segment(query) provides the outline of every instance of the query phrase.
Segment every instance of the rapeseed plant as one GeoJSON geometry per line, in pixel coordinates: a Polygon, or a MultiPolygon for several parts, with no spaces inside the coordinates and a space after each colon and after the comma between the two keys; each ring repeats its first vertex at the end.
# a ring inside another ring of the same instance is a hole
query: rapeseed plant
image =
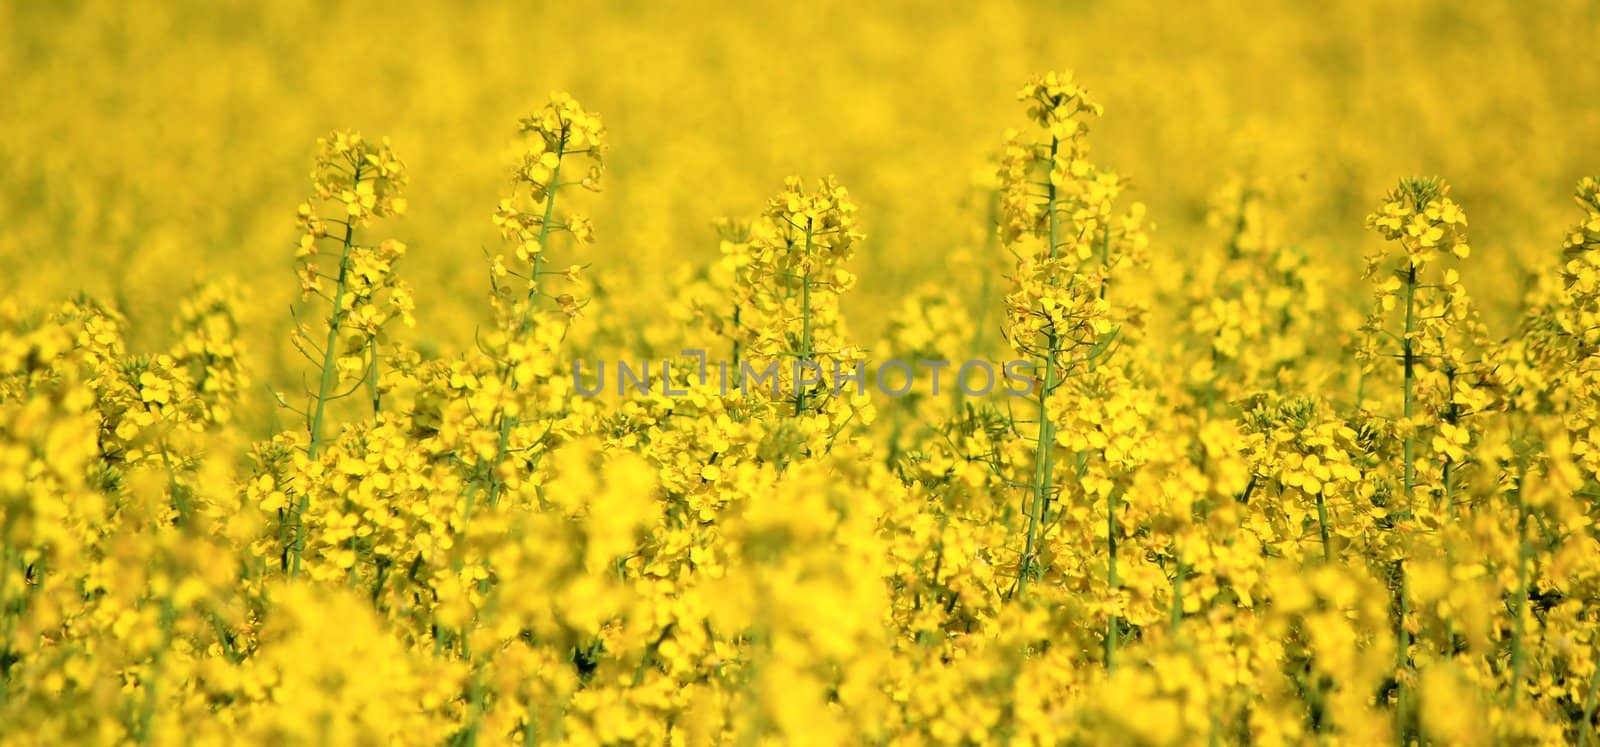
{"type": "MultiPolygon", "coordinates": [[[[1581,212],[1511,318],[1468,297],[1466,216],[1441,179],[1404,179],[1367,220],[1386,244],[1367,264],[1370,304],[1330,279],[1346,267],[1315,232],[1284,229],[1294,203],[1264,178],[1225,182],[1211,201],[1212,235],[1184,268],[1162,263],[1147,207],[1124,202],[1132,182],[1091,160],[1088,134],[1103,110],[1072,74],[1053,72],[1022,87],[1028,127],[1007,133],[994,175],[978,180],[980,237],[892,306],[864,293],[901,237],[864,239],[891,184],[790,178],[753,218],[719,221],[716,251],[671,276],[671,295],[633,286],[605,249],[620,213],[579,214],[576,188],[597,191],[604,175],[626,216],[647,162],[615,161],[602,119],[563,92],[522,120],[510,191],[492,213],[502,249],[488,252],[488,306],[470,342],[409,344],[395,336],[443,286],[415,298],[395,272],[407,246],[373,236],[380,221],[405,214],[408,171],[388,143],[338,131],[320,141],[297,257],[302,298],[290,347],[310,357],[306,404],[272,396],[304,423],[255,424],[257,381],[279,381],[250,330],[266,290],[207,276],[180,303],[168,344],[146,344],[123,309],[88,294],[47,308],[0,299],[0,716],[0,743],[708,744],[713,743],[1594,743],[1600,687],[1599,493],[1600,181],[1578,183],[1581,212]],[[1033,366],[1027,396],[917,396],[886,403],[854,378],[869,357],[933,361],[997,356],[998,339],[1033,366]],[[650,358],[653,387],[608,389],[579,362],[650,358]],[[1360,393],[1344,391],[1338,337],[1359,340],[1360,393]],[[622,314],[630,300],[652,305],[647,319],[622,314]]],[[[637,103],[613,99],[607,115],[636,127],[637,103]]],[[[425,254],[471,254],[430,237],[425,254]]]]}

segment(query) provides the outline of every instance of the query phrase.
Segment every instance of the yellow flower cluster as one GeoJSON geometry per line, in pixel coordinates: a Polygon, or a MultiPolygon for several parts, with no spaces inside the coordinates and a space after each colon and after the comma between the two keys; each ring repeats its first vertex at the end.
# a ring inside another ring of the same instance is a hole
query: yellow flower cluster
{"type": "Polygon", "coordinates": [[[1328,310],[1326,279],[1302,247],[1286,242],[1270,228],[1271,206],[1281,203],[1280,190],[1256,180],[1235,179],[1213,193],[1206,223],[1227,236],[1220,252],[1201,252],[1186,268],[1184,284],[1188,294],[1182,327],[1190,334],[1210,341],[1211,355],[1198,358],[1188,374],[1190,391],[1209,407],[1246,397],[1257,391],[1314,382],[1327,374],[1315,358],[1317,337],[1329,331],[1322,316],[1328,310]]]}
{"type": "Polygon", "coordinates": [[[407,245],[367,235],[407,210],[408,171],[389,143],[338,131],[318,142],[310,200],[298,208],[300,292],[288,346],[306,356],[305,398],[256,395],[251,382],[279,380],[268,352],[246,343],[262,290],[215,278],[185,295],[164,342],[144,339],[114,299],[0,306],[0,743],[141,744],[1152,744],[1595,743],[1600,692],[1600,182],[1579,183],[1580,222],[1539,259],[1539,276],[1515,310],[1481,310],[1466,291],[1467,217],[1443,180],[1408,178],[1377,204],[1365,295],[1330,292],[1341,260],[1307,251],[1283,220],[1288,188],[1242,173],[1214,192],[1208,222],[1225,237],[1195,244],[1183,269],[1155,263],[1152,224],[1130,181],[1091,159],[1090,128],[1103,109],[1067,71],[1037,76],[1020,91],[1023,113],[974,187],[987,214],[939,273],[985,275],[975,299],[930,282],[894,304],[871,351],[852,332],[860,290],[899,239],[864,240],[876,204],[830,178],[788,181],[754,218],[729,220],[643,320],[611,314],[629,287],[613,284],[591,221],[569,204],[570,186],[598,192],[611,136],[598,116],[561,92],[521,121],[510,190],[483,224],[499,233],[472,339],[409,338],[391,322],[427,319],[396,272],[407,245]],[[875,360],[956,361],[1021,362],[1028,391],[963,394],[946,369],[941,392],[892,397],[858,366],[875,360]],[[647,387],[627,389],[615,364],[640,360],[647,387]]]}

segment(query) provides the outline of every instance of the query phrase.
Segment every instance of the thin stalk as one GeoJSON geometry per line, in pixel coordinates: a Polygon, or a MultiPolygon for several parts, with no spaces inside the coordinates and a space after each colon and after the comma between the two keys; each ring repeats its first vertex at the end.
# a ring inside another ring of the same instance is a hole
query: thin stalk
{"type": "MultiPolygon", "coordinates": [[[[808,217],[803,254],[806,270],[802,276],[802,323],[800,361],[811,364],[812,349],[811,328],[811,302],[810,261],[813,245],[813,220],[808,217]]],[[[796,376],[795,389],[795,416],[800,415],[804,409],[806,394],[800,387],[796,376]]],[[[797,365],[795,373],[799,373],[797,365]]]]}
{"type": "Polygon", "coordinates": [[[158,684],[163,668],[165,653],[172,643],[175,611],[173,600],[169,597],[163,600],[160,620],[161,636],[161,643],[154,653],[150,669],[150,680],[145,685],[145,698],[138,717],[137,730],[139,744],[149,744],[152,740],[152,729],[151,725],[157,705],[158,693],[158,684]]]}
{"type": "Polygon", "coordinates": [[[1331,555],[1330,532],[1324,493],[1319,491],[1316,496],[1316,500],[1319,522],[1319,529],[1323,553],[1324,563],[1331,563],[1331,555]]]}
{"type": "MultiPolygon", "coordinates": [[[[1442,476],[1446,515],[1453,520],[1455,516],[1454,483],[1454,460],[1447,457],[1444,463],[1442,476]]],[[[1447,385],[1446,389],[1450,400],[1445,417],[1446,421],[1453,426],[1459,423],[1459,409],[1455,399],[1456,368],[1452,365],[1446,369],[1447,385]]],[[[1444,341],[1440,339],[1441,349],[1444,341]]]]}
{"type": "Polygon", "coordinates": [[[382,611],[383,607],[380,603],[382,590],[388,577],[389,571],[393,564],[392,561],[385,561],[380,558],[375,564],[375,580],[369,597],[371,602],[374,607],[382,611]]]}
{"type": "MultiPolygon", "coordinates": [[[[343,300],[346,289],[350,253],[354,244],[354,229],[352,223],[346,222],[341,251],[335,294],[332,300],[332,312],[329,322],[317,398],[309,435],[308,456],[314,460],[322,443],[321,435],[327,403],[337,382],[337,354],[339,334],[344,318],[343,300]]],[[[361,164],[357,163],[354,181],[359,184],[361,164]]]]}
{"type": "Polygon", "coordinates": [[[1101,265],[1101,279],[1098,294],[1099,299],[1104,300],[1107,295],[1110,278],[1109,274],[1110,260],[1110,223],[1105,223],[1102,228],[1102,233],[1099,254],[1101,265]]]}
{"type": "MultiPolygon", "coordinates": [[[[1028,526],[1023,555],[1019,564],[1016,592],[1019,596],[1025,592],[1027,578],[1032,570],[1038,539],[1038,531],[1043,521],[1042,514],[1049,496],[1053,491],[1053,459],[1055,430],[1047,409],[1047,399],[1055,384],[1055,356],[1058,339],[1053,328],[1046,333],[1045,375],[1039,394],[1038,434],[1036,444],[1036,469],[1032,484],[1032,506],[1028,514],[1028,526]]],[[[1047,258],[1053,261],[1058,241],[1057,190],[1053,180],[1049,180],[1047,191],[1047,258]]],[[[1059,148],[1059,138],[1051,137],[1050,160],[1052,167],[1059,148]]]]}
{"type": "MultiPolygon", "coordinates": [[[[547,247],[557,194],[560,187],[559,179],[567,141],[567,129],[565,125],[558,139],[555,154],[558,162],[552,169],[546,192],[538,241],[539,251],[533,259],[527,303],[517,327],[518,336],[526,335],[533,322],[533,305],[538,296],[543,260],[547,247]]],[[[500,414],[500,425],[495,456],[491,464],[488,477],[490,482],[489,505],[496,505],[504,488],[504,483],[498,476],[499,468],[508,453],[511,432],[517,424],[518,419],[508,415],[502,410],[500,414]]],[[[514,392],[518,387],[514,374],[515,366],[508,364],[502,374],[502,381],[514,392]]]]}
{"type": "Polygon", "coordinates": [[[369,342],[369,361],[368,392],[372,407],[374,418],[378,416],[381,410],[381,404],[379,390],[379,355],[377,345],[377,338],[373,337],[369,342]]]}
{"type": "MultiPolygon", "coordinates": [[[[741,308],[735,303],[731,316],[733,329],[732,336],[732,346],[731,365],[733,376],[733,389],[740,389],[742,385],[741,362],[741,344],[738,334],[741,308]]],[[[719,383],[719,387],[727,385],[725,380],[719,383]]]]}
{"type": "MultiPolygon", "coordinates": [[[[1405,313],[1403,347],[1403,418],[1409,421],[1413,414],[1415,406],[1415,354],[1413,336],[1415,332],[1415,296],[1417,285],[1417,267],[1413,261],[1408,268],[1405,286],[1405,313]]],[[[1408,514],[1412,509],[1411,500],[1413,496],[1415,475],[1413,462],[1414,440],[1408,423],[1403,442],[1403,484],[1408,514]]]]}
{"type": "Polygon", "coordinates": [[[482,681],[482,674],[474,673],[472,682],[469,686],[469,711],[468,718],[469,724],[456,738],[455,743],[467,747],[471,747],[477,744],[482,715],[485,709],[485,701],[487,688],[482,681]]]}
{"type": "Polygon", "coordinates": [[[536,720],[537,700],[530,696],[526,715],[525,719],[522,742],[524,747],[534,747],[539,741],[536,724],[536,720]]]}
{"type": "Polygon", "coordinates": [[[289,572],[291,561],[291,547],[290,526],[297,516],[298,506],[298,501],[295,507],[281,508],[277,511],[279,519],[278,535],[279,545],[282,549],[280,560],[281,571],[289,572]]]}
{"type": "MultiPolygon", "coordinates": [[[[1405,305],[1404,336],[1402,341],[1404,374],[1403,379],[1403,418],[1406,422],[1402,445],[1403,467],[1403,489],[1407,504],[1406,513],[1409,520],[1414,510],[1413,500],[1415,475],[1414,458],[1414,439],[1410,423],[1415,407],[1415,353],[1413,336],[1416,328],[1415,298],[1417,286],[1417,264],[1409,257],[1405,285],[1405,305]]],[[[1409,608],[1405,565],[1403,557],[1397,564],[1399,607],[1397,630],[1398,644],[1396,654],[1396,708],[1397,738],[1405,743],[1409,694],[1403,677],[1397,677],[1406,667],[1409,660],[1410,636],[1405,623],[1409,608]]]]}
{"type": "Polygon", "coordinates": [[[1237,202],[1235,223],[1227,247],[1229,260],[1238,260],[1242,255],[1241,246],[1243,234],[1247,227],[1247,206],[1250,190],[1242,187],[1237,202]]]}
{"type": "MultiPolygon", "coordinates": [[[[1113,490],[1107,494],[1107,548],[1108,556],[1107,579],[1109,592],[1115,596],[1119,585],[1117,557],[1117,541],[1118,525],[1116,520],[1117,492],[1113,490]]],[[[1108,613],[1107,632],[1105,642],[1105,667],[1109,670],[1114,668],[1120,630],[1120,616],[1108,613]]],[[[1110,250],[1110,224],[1103,225],[1100,250],[1101,270],[1102,275],[1098,293],[1101,300],[1106,298],[1109,282],[1110,250]]],[[[1094,367],[1092,359],[1089,366],[1094,367]]]]}
{"type": "MultiPolygon", "coordinates": [[[[4,623],[3,635],[0,635],[0,650],[9,651],[15,627],[16,619],[20,614],[13,615],[7,596],[9,580],[13,561],[12,548],[9,539],[0,542],[0,622],[4,623]]],[[[8,701],[10,678],[8,670],[0,680],[0,707],[8,701]]],[[[9,526],[0,528],[0,537],[8,533],[9,526]]]]}
{"type": "Polygon", "coordinates": [[[181,525],[187,522],[189,510],[188,501],[185,495],[164,440],[163,439],[159,450],[168,479],[168,487],[175,509],[178,513],[177,523],[181,525]]]}
{"type": "MultiPolygon", "coordinates": [[[[1108,555],[1107,578],[1109,592],[1114,596],[1118,587],[1117,541],[1118,525],[1116,518],[1117,492],[1113,489],[1107,496],[1107,541],[1108,555]]],[[[1114,668],[1119,634],[1119,616],[1113,613],[1108,613],[1104,652],[1104,665],[1108,671],[1114,668]]]]}
{"type": "MultiPolygon", "coordinates": [[[[461,639],[461,659],[473,664],[467,692],[468,708],[466,716],[467,724],[452,740],[454,744],[470,747],[477,744],[483,715],[486,710],[486,700],[488,693],[482,661],[477,661],[464,630],[461,639]]],[[[491,595],[483,610],[483,618],[492,618],[500,600],[498,595],[491,595]]]]}
{"type": "MultiPolygon", "coordinates": [[[[1445,514],[1450,524],[1454,523],[1456,513],[1455,498],[1455,461],[1447,456],[1442,467],[1443,499],[1445,504],[1445,514]]],[[[1459,410],[1454,400],[1456,369],[1452,366],[1446,369],[1447,381],[1447,391],[1451,399],[1446,415],[1446,421],[1452,425],[1458,424],[1459,418],[1459,410]]],[[[1447,567],[1453,574],[1455,549],[1447,533],[1443,546],[1447,567]]],[[[1445,619],[1446,639],[1452,645],[1456,638],[1455,618],[1445,619]]],[[[1444,341],[1440,339],[1441,349],[1444,341]]]]}
{"type": "Polygon", "coordinates": [[[1173,550],[1176,560],[1176,568],[1173,580],[1173,593],[1170,612],[1170,630],[1173,636],[1177,636],[1183,618],[1183,585],[1185,569],[1180,548],[1175,544],[1173,550]]]}
{"type": "MultiPolygon", "coordinates": [[[[1600,664],[1597,664],[1596,670],[1591,676],[1591,681],[1581,711],[1581,721],[1578,731],[1578,747],[1588,747],[1593,740],[1594,732],[1592,724],[1595,708],[1597,693],[1600,689],[1600,664]]],[[[1594,654],[1596,660],[1600,662],[1600,638],[1596,638],[1594,654]]]]}
{"type": "Polygon", "coordinates": [[[1396,736],[1402,745],[1408,744],[1407,733],[1410,727],[1409,718],[1409,695],[1403,678],[1399,676],[1405,669],[1409,660],[1410,632],[1406,627],[1406,621],[1410,613],[1408,578],[1403,563],[1398,566],[1399,576],[1398,582],[1399,606],[1399,632],[1400,648],[1397,654],[1396,680],[1397,698],[1396,718],[1397,722],[1396,736]]]}
{"type": "MultiPolygon", "coordinates": [[[[11,542],[7,539],[0,543],[0,605],[5,603],[11,564],[13,560],[11,542]]],[[[4,605],[0,607],[0,614],[4,614],[9,611],[4,605]]],[[[1,644],[7,641],[0,641],[1,644]]],[[[9,525],[4,528],[9,529],[9,525]]]]}
{"type": "Polygon", "coordinates": [[[233,641],[232,636],[222,621],[215,612],[210,612],[208,615],[218,642],[229,661],[236,664],[243,661],[233,641]]]}
{"type": "MultiPolygon", "coordinates": [[[[346,289],[350,254],[354,244],[354,227],[352,221],[345,221],[338,275],[332,305],[317,397],[314,412],[309,428],[308,459],[315,460],[322,443],[321,434],[324,422],[327,404],[337,382],[337,352],[340,330],[344,317],[343,299],[346,289]]],[[[303,493],[296,502],[291,525],[296,529],[292,541],[290,577],[294,578],[300,570],[305,538],[301,522],[310,497],[303,493]]],[[[358,161],[353,168],[352,184],[359,184],[363,162],[358,161]]]]}
{"type": "Polygon", "coordinates": [[[1518,515],[1517,534],[1517,586],[1514,601],[1515,617],[1511,651],[1511,679],[1508,699],[1511,706],[1516,706],[1523,686],[1523,674],[1525,663],[1524,641],[1526,629],[1526,614],[1529,565],[1529,554],[1525,534],[1529,513],[1523,493],[1520,476],[1516,490],[1518,515]]]}

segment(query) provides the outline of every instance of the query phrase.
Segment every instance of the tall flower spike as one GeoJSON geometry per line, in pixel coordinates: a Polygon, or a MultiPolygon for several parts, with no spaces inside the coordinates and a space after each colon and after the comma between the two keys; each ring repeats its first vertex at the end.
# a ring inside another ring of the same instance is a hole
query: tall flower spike
{"type": "MultiPolygon", "coordinates": [[[[321,363],[309,410],[307,457],[316,460],[323,446],[328,404],[367,383],[375,416],[379,406],[378,379],[378,345],[383,327],[395,317],[412,326],[413,296],[394,273],[394,264],[405,254],[405,245],[390,239],[374,245],[361,242],[356,230],[369,225],[374,219],[402,215],[406,209],[404,164],[395,154],[387,137],[375,143],[354,132],[335,132],[320,141],[312,177],[314,198],[298,207],[298,222],[303,230],[297,254],[304,301],[316,296],[327,303],[328,314],[321,328],[303,322],[298,324],[290,340],[309,361],[321,363]],[[337,246],[337,260],[330,273],[317,262],[325,239],[337,246]]],[[[303,541],[298,525],[307,503],[303,495],[292,514],[289,526],[296,527],[290,574],[298,571],[303,541]]]]}
{"type": "MultiPolygon", "coordinates": [[[[833,365],[847,362],[855,355],[846,344],[842,317],[838,311],[839,296],[854,286],[855,277],[844,268],[862,234],[857,231],[856,208],[847,190],[831,177],[820,180],[809,193],[799,178],[790,177],[751,231],[748,261],[735,303],[742,315],[741,324],[751,332],[742,345],[743,354],[752,358],[783,361],[779,368],[784,375],[795,373],[789,362],[796,359],[816,363],[823,373],[818,377],[830,382],[833,365]]],[[[793,410],[797,415],[818,402],[796,385],[793,391],[793,410]]]]}
{"type": "MultiPolygon", "coordinates": [[[[492,220],[513,248],[514,261],[502,257],[496,264],[496,272],[521,277],[528,283],[525,299],[501,299],[515,306],[524,302],[529,305],[512,313],[519,318],[518,328],[525,333],[532,304],[542,295],[554,297],[560,294],[542,293],[540,287],[545,281],[548,243],[556,232],[565,232],[581,245],[594,242],[594,229],[587,217],[577,213],[556,214],[557,196],[565,187],[576,186],[599,192],[604,163],[605,129],[599,116],[586,110],[569,94],[556,92],[541,110],[519,121],[519,131],[526,145],[512,176],[513,192],[500,201],[492,220]],[[582,168],[582,175],[575,179],[574,171],[582,168]]],[[[563,310],[575,314],[577,303],[563,303],[563,310]]]]}
{"type": "MultiPolygon", "coordinates": [[[[1000,237],[1018,260],[1013,291],[1007,296],[1007,335],[1014,349],[1033,362],[1039,418],[1029,499],[1025,504],[1028,524],[1014,592],[1023,593],[1030,578],[1040,574],[1040,532],[1057,492],[1055,454],[1058,443],[1057,418],[1064,417],[1065,391],[1057,392],[1068,380],[1093,372],[1122,330],[1107,298],[1113,268],[1138,256],[1147,242],[1143,205],[1135,204],[1121,217],[1112,212],[1125,183],[1115,173],[1099,169],[1088,160],[1088,122],[1103,110],[1068,73],[1049,73],[1031,81],[1018,92],[1037,134],[1007,133],[999,174],[1002,185],[1000,237]]],[[[1111,660],[1114,636],[1108,633],[1107,661],[1111,660]]],[[[1115,507],[1108,498],[1108,514],[1115,507]]]]}
{"type": "MultiPolygon", "coordinates": [[[[1395,428],[1400,447],[1399,492],[1403,503],[1392,513],[1397,523],[1383,552],[1393,561],[1394,593],[1402,622],[1411,612],[1410,561],[1416,543],[1427,539],[1422,528],[1435,521],[1428,513],[1454,514],[1457,476],[1467,458],[1470,435],[1462,424],[1482,406],[1483,394],[1470,384],[1467,375],[1482,365],[1472,350],[1484,338],[1455,268],[1441,266],[1441,254],[1458,259],[1469,257],[1464,210],[1449,197],[1449,187],[1441,178],[1404,178],[1367,219],[1368,226],[1401,249],[1397,257],[1382,252],[1369,258],[1366,276],[1378,280],[1377,307],[1364,326],[1369,348],[1362,354],[1369,368],[1380,360],[1399,358],[1401,409],[1395,428]],[[1400,315],[1400,333],[1390,332],[1389,313],[1400,315]],[[1385,349],[1388,338],[1398,341],[1398,356],[1385,349]],[[1423,500],[1431,493],[1437,500],[1423,500]]],[[[1412,631],[1403,623],[1396,627],[1396,672],[1407,672],[1411,666],[1412,631]]],[[[1397,690],[1396,721],[1402,724],[1409,718],[1412,694],[1403,681],[1397,690]]]]}
{"type": "Polygon", "coordinates": [[[572,96],[556,91],[545,106],[518,123],[525,146],[513,173],[511,194],[501,200],[491,220],[513,248],[511,256],[497,255],[491,265],[492,296],[500,326],[490,343],[497,361],[494,376],[500,399],[494,406],[495,429],[492,457],[475,470],[475,484],[488,484],[489,503],[496,504],[507,485],[507,456],[514,449],[528,449],[518,428],[527,417],[523,403],[558,399],[553,390],[532,397],[524,388],[540,379],[548,390],[550,377],[535,375],[553,360],[569,320],[579,316],[585,303],[576,291],[565,288],[553,293],[545,284],[559,281],[575,287],[581,280],[581,265],[573,264],[558,269],[550,265],[549,247],[557,232],[569,235],[577,245],[595,241],[593,225],[586,216],[570,212],[563,216],[557,213],[558,196],[571,185],[598,192],[604,165],[605,129],[599,116],[585,110],[572,96]],[[525,291],[516,292],[501,283],[505,277],[517,277],[526,282],[525,291]],[[581,169],[583,176],[574,180],[574,172],[581,169]]]}
{"type": "Polygon", "coordinates": [[[1416,472],[1419,429],[1423,420],[1452,432],[1461,410],[1455,378],[1476,362],[1468,359],[1468,350],[1481,335],[1456,269],[1436,267],[1442,254],[1455,258],[1469,257],[1464,210],[1449,197],[1449,187],[1442,179],[1430,178],[1405,178],[1385,196],[1380,209],[1367,217],[1367,225],[1401,249],[1397,257],[1381,252],[1368,258],[1366,276],[1378,282],[1376,308],[1365,324],[1370,348],[1363,354],[1368,366],[1388,357],[1381,340],[1398,340],[1401,378],[1402,491],[1409,505],[1419,481],[1416,472]],[[1399,335],[1388,332],[1390,312],[1401,315],[1399,335]],[[1434,380],[1448,379],[1442,387],[1434,380]]]}
{"type": "MultiPolygon", "coordinates": [[[[1040,199],[1033,177],[1039,166],[1044,167],[1049,187],[1059,199],[1084,192],[1083,180],[1095,172],[1094,166],[1087,160],[1089,151],[1087,140],[1090,119],[1101,115],[1104,109],[1090,98],[1087,91],[1074,83],[1072,72],[1052,73],[1033,79],[1018,92],[1018,100],[1026,104],[1028,118],[1043,131],[1042,143],[1025,139],[1022,133],[1012,130],[1006,133],[1000,176],[1004,188],[1001,199],[1002,237],[1009,244],[1028,234],[1041,236],[1048,231],[1046,209],[1052,201],[1040,199]]],[[[1073,248],[1082,260],[1091,255],[1087,242],[1079,242],[1073,248]]]]}

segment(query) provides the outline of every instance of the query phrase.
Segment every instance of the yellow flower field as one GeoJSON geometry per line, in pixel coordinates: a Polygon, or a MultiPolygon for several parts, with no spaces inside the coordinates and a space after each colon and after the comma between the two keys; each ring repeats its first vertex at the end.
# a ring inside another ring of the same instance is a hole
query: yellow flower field
{"type": "Polygon", "coordinates": [[[1600,744],[1600,69],[1593,56],[1600,6],[1587,2],[818,3],[112,3],[0,3],[0,487],[0,744],[1600,744]]]}

